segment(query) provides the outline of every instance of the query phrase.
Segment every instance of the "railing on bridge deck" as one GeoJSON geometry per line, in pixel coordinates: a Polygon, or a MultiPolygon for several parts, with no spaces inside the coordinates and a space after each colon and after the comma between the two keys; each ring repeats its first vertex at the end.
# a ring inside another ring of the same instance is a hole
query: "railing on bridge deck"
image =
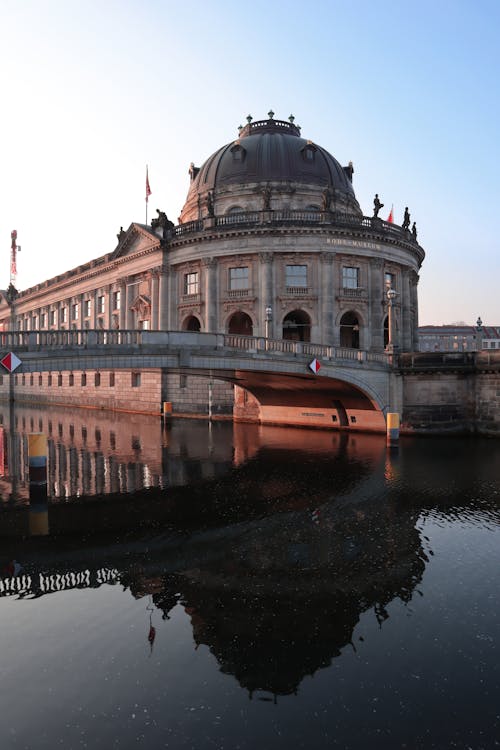
{"type": "Polygon", "coordinates": [[[290,355],[333,360],[345,360],[360,362],[374,362],[387,364],[387,356],[383,353],[374,353],[361,350],[285,339],[276,340],[258,336],[246,336],[237,334],[176,331],[114,330],[93,329],[89,330],[64,330],[0,332],[0,347],[4,350],[15,350],[34,351],[80,349],[84,350],[109,348],[124,349],[128,347],[138,349],[142,347],[167,348],[183,348],[181,347],[237,350],[255,354],[290,355]]]}

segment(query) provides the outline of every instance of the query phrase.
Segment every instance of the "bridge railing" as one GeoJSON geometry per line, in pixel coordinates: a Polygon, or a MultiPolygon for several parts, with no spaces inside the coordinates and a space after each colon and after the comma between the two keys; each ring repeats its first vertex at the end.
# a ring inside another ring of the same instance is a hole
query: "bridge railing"
{"type": "Polygon", "coordinates": [[[137,349],[144,347],[152,347],[160,352],[164,349],[191,348],[232,349],[258,354],[263,353],[302,356],[329,360],[337,359],[362,362],[366,361],[382,363],[387,363],[386,354],[366,352],[361,350],[286,339],[271,339],[261,336],[249,336],[227,333],[211,333],[175,331],[118,330],[90,329],[92,330],[64,330],[0,332],[0,349],[5,350],[44,351],[94,349],[105,350],[111,348],[118,350],[130,347],[137,349]]]}

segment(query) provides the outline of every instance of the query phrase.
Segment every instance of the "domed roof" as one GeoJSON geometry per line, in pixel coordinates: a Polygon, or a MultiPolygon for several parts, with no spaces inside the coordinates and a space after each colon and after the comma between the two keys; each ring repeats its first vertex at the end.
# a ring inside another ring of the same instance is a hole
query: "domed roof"
{"type": "Polygon", "coordinates": [[[190,165],[191,183],[183,213],[189,212],[188,207],[193,207],[198,198],[212,191],[230,190],[239,186],[262,183],[293,183],[312,187],[319,193],[327,188],[350,204],[357,204],[352,184],[352,164],[344,168],[339,163],[327,150],[309,140],[302,138],[300,128],[291,121],[274,120],[270,111],[269,119],[253,122],[249,119],[248,124],[240,130],[238,139],[222,147],[209,157],[199,169],[190,165]]]}

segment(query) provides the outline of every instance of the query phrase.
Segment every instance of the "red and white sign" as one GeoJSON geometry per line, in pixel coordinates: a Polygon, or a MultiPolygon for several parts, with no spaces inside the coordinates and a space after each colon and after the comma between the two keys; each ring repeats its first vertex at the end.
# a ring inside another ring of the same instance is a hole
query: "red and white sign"
{"type": "Polygon", "coordinates": [[[19,367],[22,363],[21,361],[14,353],[10,352],[3,357],[0,362],[6,370],[10,373],[19,367]]]}
{"type": "Polygon", "coordinates": [[[321,363],[315,358],[310,364],[309,362],[309,367],[315,375],[316,374],[318,373],[321,367],[321,363]]]}

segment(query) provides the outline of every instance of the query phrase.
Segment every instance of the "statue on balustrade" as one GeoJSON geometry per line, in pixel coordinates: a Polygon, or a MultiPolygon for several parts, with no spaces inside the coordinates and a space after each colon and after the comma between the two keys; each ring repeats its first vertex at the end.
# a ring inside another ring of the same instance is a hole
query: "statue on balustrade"
{"type": "Polygon", "coordinates": [[[379,198],[378,194],[375,194],[374,203],[374,207],[373,216],[374,218],[378,218],[378,216],[379,212],[384,205],[379,199],[379,198]]]}
{"type": "Polygon", "coordinates": [[[167,235],[170,230],[174,228],[174,223],[169,220],[165,212],[156,209],[158,216],[151,221],[151,226],[153,230],[160,228],[163,230],[163,239],[166,239],[167,235]]]}
{"type": "Polygon", "coordinates": [[[210,191],[207,193],[206,202],[208,216],[212,217],[214,216],[214,212],[213,195],[210,191]]]}
{"type": "Polygon", "coordinates": [[[328,186],[323,190],[322,197],[322,211],[329,211],[331,206],[331,203],[332,195],[330,190],[328,186]]]}
{"type": "Polygon", "coordinates": [[[268,185],[267,184],[263,191],[263,210],[270,210],[271,208],[271,201],[272,191],[270,186],[268,185]]]}
{"type": "Polygon", "coordinates": [[[402,228],[405,230],[409,230],[410,224],[410,214],[408,210],[408,207],[405,207],[403,223],[402,224],[402,228]]]}

